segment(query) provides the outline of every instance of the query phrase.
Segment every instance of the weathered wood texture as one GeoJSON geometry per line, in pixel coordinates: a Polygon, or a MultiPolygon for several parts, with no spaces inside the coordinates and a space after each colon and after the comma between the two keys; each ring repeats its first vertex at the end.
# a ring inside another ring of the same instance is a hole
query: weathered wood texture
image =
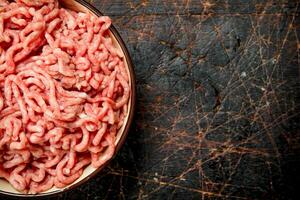
{"type": "Polygon", "coordinates": [[[138,94],[135,122],[125,145],[109,167],[101,174],[83,186],[58,198],[61,199],[220,199],[291,199],[293,194],[299,193],[293,183],[300,180],[297,171],[300,166],[299,162],[300,142],[299,130],[300,92],[299,73],[300,51],[300,10],[298,1],[224,0],[95,0],[91,3],[105,14],[110,16],[127,44],[135,66],[138,94]]]}

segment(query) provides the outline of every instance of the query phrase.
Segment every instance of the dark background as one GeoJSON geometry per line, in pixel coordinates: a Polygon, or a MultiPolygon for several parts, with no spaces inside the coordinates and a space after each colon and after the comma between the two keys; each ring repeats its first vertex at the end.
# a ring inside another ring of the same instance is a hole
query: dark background
{"type": "Polygon", "coordinates": [[[124,146],[109,166],[95,178],[84,185],[55,199],[169,199],[217,199],[296,199],[297,190],[299,185],[300,153],[299,119],[300,107],[300,83],[299,79],[300,47],[300,1],[241,0],[95,0],[90,2],[102,12],[110,17],[126,43],[134,63],[137,82],[137,108],[134,123],[124,146]]]}
{"type": "Polygon", "coordinates": [[[299,73],[300,55],[300,2],[289,1],[231,0],[224,1],[210,0],[145,0],[141,1],[127,0],[95,0],[91,3],[105,14],[110,16],[126,43],[134,62],[137,82],[137,108],[135,120],[126,143],[112,163],[104,172],[88,183],[74,191],[64,195],[59,199],[286,199],[293,199],[292,194],[296,195],[296,182],[300,185],[298,175],[300,155],[299,117],[300,105],[299,97],[300,91],[299,73]]]}

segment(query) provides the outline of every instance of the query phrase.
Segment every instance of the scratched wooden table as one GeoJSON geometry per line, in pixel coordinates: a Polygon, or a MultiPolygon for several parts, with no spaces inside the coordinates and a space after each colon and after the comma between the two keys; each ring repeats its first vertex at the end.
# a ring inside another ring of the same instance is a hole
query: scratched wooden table
{"type": "Polygon", "coordinates": [[[298,1],[216,0],[95,0],[91,3],[105,14],[110,16],[129,48],[135,67],[138,95],[135,121],[126,143],[112,163],[101,174],[83,186],[58,198],[65,199],[205,199],[291,199],[297,192],[294,183],[299,180],[297,170],[300,166],[299,162],[300,142],[299,130],[300,96],[299,70],[300,56],[300,10],[298,1]]]}

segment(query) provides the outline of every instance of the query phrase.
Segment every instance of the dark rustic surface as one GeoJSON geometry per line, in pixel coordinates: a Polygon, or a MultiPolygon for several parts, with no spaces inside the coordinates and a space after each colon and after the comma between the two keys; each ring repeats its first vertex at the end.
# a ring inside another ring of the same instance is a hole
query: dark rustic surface
{"type": "Polygon", "coordinates": [[[297,199],[292,196],[297,194],[295,183],[300,181],[296,171],[300,168],[299,160],[300,146],[299,126],[300,96],[299,72],[300,54],[300,6],[297,1],[219,0],[95,0],[91,2],[103,13],[112,17],[114,24],[120,32],[128,47],[135,65],[138,95],[135,121],[126,143],[109,167],[87,184],[58,198],[59,199],[205,199],[297,199]]]}

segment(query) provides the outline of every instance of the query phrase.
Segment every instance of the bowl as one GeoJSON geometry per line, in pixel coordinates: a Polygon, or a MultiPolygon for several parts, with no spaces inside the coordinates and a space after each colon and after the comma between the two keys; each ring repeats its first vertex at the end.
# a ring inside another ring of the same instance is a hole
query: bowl
{"type": "MultiPolygon", "coordinates": [[[[115,27],[112,25],[109,33],[111,37],[116,48],[118,48],[123,54],[123,60],[126,67],[129,78],[129,82],[131,90],[130,97],[128,103],[128,111],[124,122],[122,126],[119,130],[117,134],[115,144],[116,148],[113,157],[107,161],[100,167],[96,169],[90,165],[86,167],[83,173],[79,179],[64,188],[56,188],[54,187],[47,191],[37,194],[25,194],[21,193],[16,190],[4,179],[0,179],[0,195],[9,196],[19,198],[45,197],[55,196],[71,190],[81,185],[89,180],[101,171],[105,167],[106,167],[113,158],[117,153],[123,144],[128,134],[130,126],[132,122],[134,113],[135,97],[135,78],[133,66],[129,53],[123,41],[115,27]]],[[[61,6],[68,9],[81,12],[90,13],[97,16],[102,16],[103,14],[90,4],[83,0],[59,0],[61,6]]]]}

